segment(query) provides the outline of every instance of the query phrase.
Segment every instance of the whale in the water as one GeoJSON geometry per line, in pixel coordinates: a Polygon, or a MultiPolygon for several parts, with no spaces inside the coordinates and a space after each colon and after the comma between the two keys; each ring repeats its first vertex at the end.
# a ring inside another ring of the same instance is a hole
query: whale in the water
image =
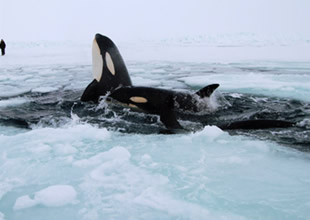
{"type": "Polygon", "coordinates": [[[175,113],[178,111],[200,112],[199,103],[199,99],[202,98],[210,97],[215,89],[218,88],[219,84],[212,84],[205,87],[193,94],[186,93],[182,92],[177,92],[172,90],[168,90],[156,88],[144,87],[121,87],[114,90],[108,97],[108,99],[111,98],[122,104],[126,104],[130,107],[139,109],[152,114],[156,114],[160,116],[160,119],[167,128],[172,129],[181,129],[182,127],[177,120],[175,113]]]}
{"type": "Polygon", "coordinates": [[[113,100],[131,107],[142,110],[148,113],[160,115],[160,119],[167,128],[173,128],[175,129],[182,128],[175,116],[175,111],[187,111],[198,112],[197,98],[202,98],[209,97],[220,84],[214,84],[206,86],[194,94],[183,93],[174,91],[147,87],[133,87],[125,64],[116,46],[109,38],[96,33],[92,48],[93,72],[94,80],[89,84],[83,93],[80,101],[89,101],[98,102],[100,96],[104,96],[109,92],[108,100],[114,99],[113,100]]]}
{"type": "MultiPolygon", "coordinates": [[[[107,101],[113,101],[129,107],[141,110],[147,113],[159,115],[162,123],[169,129],[183,129],[176,117],[176,112],[181,111],[189,111],[193,113],[201,111],[198,105],[198,98],[210,97],[219,84],[212,84],[205,87],[193,94],[186,93],[163,89],[146,87],[136,87],[132,86],[131,80],[124,62],[115,44],[108,38],[100,34],[96,34],[92,48],[93,72],[94,79],[87,87],[83,93],[80,101],[89,101],[98,102],[99,98],[108,94],[107,101]]],[[[295,125],[295,123],[278,120],[246,120],[217,125],[223,129],[257,129],[290,127],[295,125]]]]}
{"type": "Polygon", "coordinates": [[[91,101],[98,102],[100,96],[104,96],[107,92],[111,91],[116,88],[122,86],[131,86],[132,84],[127,69],[123,60],[115,44],[107,37],[100,34],[96,34],[93,41],[92,50],[92,69],[94,80],[88,85],[83,94],[80,101],[91,101]]]}

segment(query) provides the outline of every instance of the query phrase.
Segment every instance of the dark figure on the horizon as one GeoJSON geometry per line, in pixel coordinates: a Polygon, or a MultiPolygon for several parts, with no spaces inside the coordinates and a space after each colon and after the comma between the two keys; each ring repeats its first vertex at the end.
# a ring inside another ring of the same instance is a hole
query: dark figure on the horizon
{"type": "Polygon", "coordinates": [[[3,39],[1,39],[0,46],[2,56],[6,55],[5,54],[5,51],[6,45],[3,39]]]}

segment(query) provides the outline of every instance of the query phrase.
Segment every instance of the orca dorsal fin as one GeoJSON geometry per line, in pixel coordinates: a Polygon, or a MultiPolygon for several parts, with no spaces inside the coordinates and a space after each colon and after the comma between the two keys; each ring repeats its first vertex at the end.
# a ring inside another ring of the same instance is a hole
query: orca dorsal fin
{"type": "Polygon", "coordinates": [[[209,85],[201,89],[194,94],[196,94],[201,98],[210,97],[216,88],[217,89],[219,86],[219,84],[212,84],[210,85],[209,85]]]}

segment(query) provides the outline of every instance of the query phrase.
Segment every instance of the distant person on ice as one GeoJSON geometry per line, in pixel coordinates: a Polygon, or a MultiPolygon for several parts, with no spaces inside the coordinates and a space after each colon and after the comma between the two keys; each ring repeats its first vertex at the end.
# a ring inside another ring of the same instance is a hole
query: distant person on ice
{"type": "Polygon", "coordinates": [[[3,39],[1,39],[0,46],[2,56],[6,55],[5,54],[5,51],[6,45],[3,39]]]}

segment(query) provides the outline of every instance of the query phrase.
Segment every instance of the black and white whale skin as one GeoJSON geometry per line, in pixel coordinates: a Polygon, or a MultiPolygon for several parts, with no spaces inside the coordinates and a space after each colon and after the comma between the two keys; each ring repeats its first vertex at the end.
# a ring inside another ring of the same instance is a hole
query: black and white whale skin
{"type": "Polygon", "coordinates": [[[219,84],[212,84],[205,87],[194,94],[172,91],[174,90],[168,90],[156,88],[144,87],[121,87],[115,90],[108,96],[108,100],[112,98],[114,100],[122,104],[124,104],[132,108],[135,108],[151,114],[155,114],[160,116],[161,122],[169,129],[182,129],[182,127],[179,123],[176,118],[175,112],[180,111],[187,111],[195,113],[201,111],[199,107],[199,99],[203,98],[210,97],[215,89],[219,87],[219,84]]]}
{"type": "Polygon", "coordinates": [[[200,98],[210,97],[214,90],[219,87],[219,84],[214,84],[206,86],[194,94],[191,94],[155,88],[145,87],[136,87],[132,86],[131,80],[124,62],[116,46],[108,37],[96,33],[92,48],[92,65],[94,79],[86,88],[81,97],[81,101],[89,101],[98,102],[100,96],[104,96],[110,93],[107,99],[111,101],[113,100],[123,105],[141,110],[147,113],[160,115],[160,119],[168,129],[181,129],[182,127],[177,120],[175,114],[176,111],[184,111],[199,112],[199,108],[197,104],[197,99],[200,98]]]}
{"type": "Polygon", "coordinates": [[[120,54],[118,49],[114,43],[107,37],[100,34],[96,34],[92,46],[92,67],[94,80],[88,85],[81,97],[81,101],[89,101],[98,102],[100,96],[104,96],[108,92],[113,90],[121,86],[131,86],[132,84],[125,64],[120,54]]]}
{"type": "MultiPolygon", "coordinates": [[[[184,129],[177,120],[176,116],[176,112],[189,111],[193,113],[204,111],[199,107],[197,99],[211,96],[215,89],[219,88],[219,84],[212,84],[205,87],[193,94],[186,93],[163,89],[147,87],[136,87],[132,86],[131,80],[124,62],[116,46],[108,37],[96,33],[92,46],[93,74],[94,80],[87,86],[80,100],[84,102],[89,101],[98,102],[100,97],[108,95],[106,100],[114,102],[152,114],[156,114],[160,116],[161,122],[169,129],[184,129]]],[[[256,129],[292,127],[296,124],[285,121],[269,119],[271,120],[250,120],[231,122],[228,124],[218,124],[219,127],[226,130],[233,129],[256,129]]]]}

